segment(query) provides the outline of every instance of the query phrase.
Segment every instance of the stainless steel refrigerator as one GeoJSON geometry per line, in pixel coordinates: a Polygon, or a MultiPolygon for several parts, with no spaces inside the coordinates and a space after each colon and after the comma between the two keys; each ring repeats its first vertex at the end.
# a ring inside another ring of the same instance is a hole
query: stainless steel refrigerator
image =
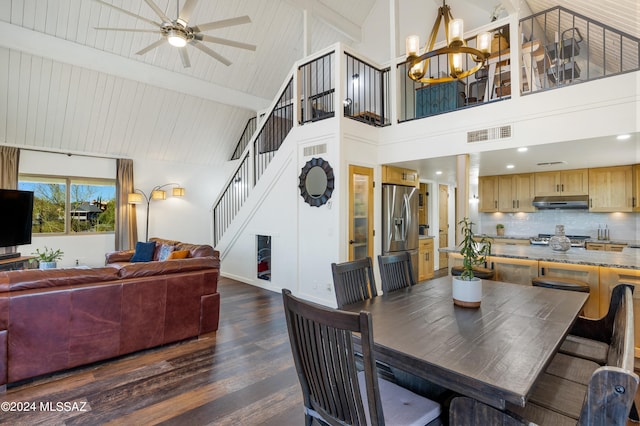
{"type": "Polygon", "coordinates": [[[418,189],[414,187],[387,184],[383,184],[382,191],[383,198],[382,251],[383,255],[395,254],[406,250],[410,253],[413,269],[414,279],[417,283],[418,271],[418,189]]]}

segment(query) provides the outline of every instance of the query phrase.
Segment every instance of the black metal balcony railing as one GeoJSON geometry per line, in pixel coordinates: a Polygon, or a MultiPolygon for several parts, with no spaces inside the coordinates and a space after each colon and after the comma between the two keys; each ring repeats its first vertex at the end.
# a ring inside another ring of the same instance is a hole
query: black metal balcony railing
{"type": "Polygon", "coordinates": [[[214,246],[218,242],[225,232],[248,197],[252,186],[250,180],[249,171],[250,173],[250,153],[248,150],[239,166],[218,200],[213,209],[214,221],[214,246]]]}
{"type": "Polygon", "coordinates": [[[252,116],[247,122],[240,138],[237,144],[233,154],[231,160],[239,159],[242,153],[250,141],[252,137],[255,132],[257,125],[257,118],[252,116]]]}
{"type": "Polygon", "coordinates": [[[376,126],[385,126],[390,124],[389,68],[379,69],[345,52],[346,66],[346,73],[345,98],[343,102],[344,116],[376,126]]]}
{"type": "Polygon", "coordinates": [[[334,101],[335,83],[333,77],[333,72],[335,52],[330,52],[305,64],[301,65],[298,72],[301,97],[300,102],[300,117],[299,122],[302,124],[328,118],[334,117],[334,101]]]}
{"type": "Polygon", "coordinates": [[[587,17],[561,7],[555,7],[520,20],[520,32],[523,37],[523,82],[522,93],[533,92],[561,87],[567,85],[640,70],[640,39],[620,31],[587,17]],[[526,44],[531,48],[525,49],[526,44]]]}

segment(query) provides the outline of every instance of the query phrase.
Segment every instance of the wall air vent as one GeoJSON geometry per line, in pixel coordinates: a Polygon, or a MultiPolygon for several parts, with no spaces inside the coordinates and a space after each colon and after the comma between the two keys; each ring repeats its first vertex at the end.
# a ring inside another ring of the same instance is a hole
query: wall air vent
{"type": "Polygon", "coordinates": [[[538,166],[550,166],[563,164],[567,164],[567,162],[565,161],[551,161],[549,162],[540,162],[535,164],[538,166]]]}
{"type": "Polygon", "coordinates": [[[305,157],[308,156],[312,156],[322,154],[327,152],[327,147],[326,143],[322,143],[324,144],[320,144],[306,147],[303,150],[303,154],[305,157]]]}
{"type": "Polygon", "coordinates": [[[498,127],[473,131],[467,133],[467,143],[470,143],[486,141],[509,138],[512,136],[512,129],[510,125],[498,127]]]}

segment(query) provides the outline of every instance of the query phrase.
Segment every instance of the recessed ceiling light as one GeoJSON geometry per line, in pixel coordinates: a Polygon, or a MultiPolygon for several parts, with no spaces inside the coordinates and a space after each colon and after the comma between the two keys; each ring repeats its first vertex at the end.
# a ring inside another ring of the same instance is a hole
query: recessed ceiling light
{"type": "Polygon", "coordinates": [[[505,167],[508,169],[513,169],[515,166],[512,164],[510,164],[505,167]]]}
{"type": "Polygon", "coordinates": [[[619,140],[626,140],[630,138],[632,136],[629,134],[621,134],[623,135],[618,135],[616,139],[619,140]]]}
{"type": "Polygon", "coordinates": [[[526,147],[520,147],[516,150],[519,152],[524,152],[528,151],[528,148],[526,147]]]}
{"type": "Polygon", "coordinates": [[[437,175],[441,175],[443,172],[439,170],[434,173],[437,175]]]}

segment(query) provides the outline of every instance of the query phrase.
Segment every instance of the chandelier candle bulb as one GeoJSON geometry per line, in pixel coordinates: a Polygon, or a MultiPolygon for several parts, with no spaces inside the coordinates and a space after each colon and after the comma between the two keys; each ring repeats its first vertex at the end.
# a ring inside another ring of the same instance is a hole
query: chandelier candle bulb
{"type": "Polygon", "coordinates": [[[450,55],[452,56],[452,74],[457,75],[462,72],[462,58],[461,54],[458,53],[450,55]]]}
{"type": "Polygon", "coordinates": [[[409,56],[418,56],[420,47],[420,43],[419,36],[417,35],[412,35],[407,37],[405,42],[406,46],[406,55],[409,56]]]}
{"type": "Polygon", "coordinates": [[[478,50],[479,50],[484,53],[491,53],[491,45],[492,37],[491,33],[487,32],[483,32],[478,35],[476,41],[478,50]]]}
{"type": "Polygon", "coordinates": [[[463,42],[463,19],[453,19],[450,23],[449,43],[458,42],[463,42]]]}

